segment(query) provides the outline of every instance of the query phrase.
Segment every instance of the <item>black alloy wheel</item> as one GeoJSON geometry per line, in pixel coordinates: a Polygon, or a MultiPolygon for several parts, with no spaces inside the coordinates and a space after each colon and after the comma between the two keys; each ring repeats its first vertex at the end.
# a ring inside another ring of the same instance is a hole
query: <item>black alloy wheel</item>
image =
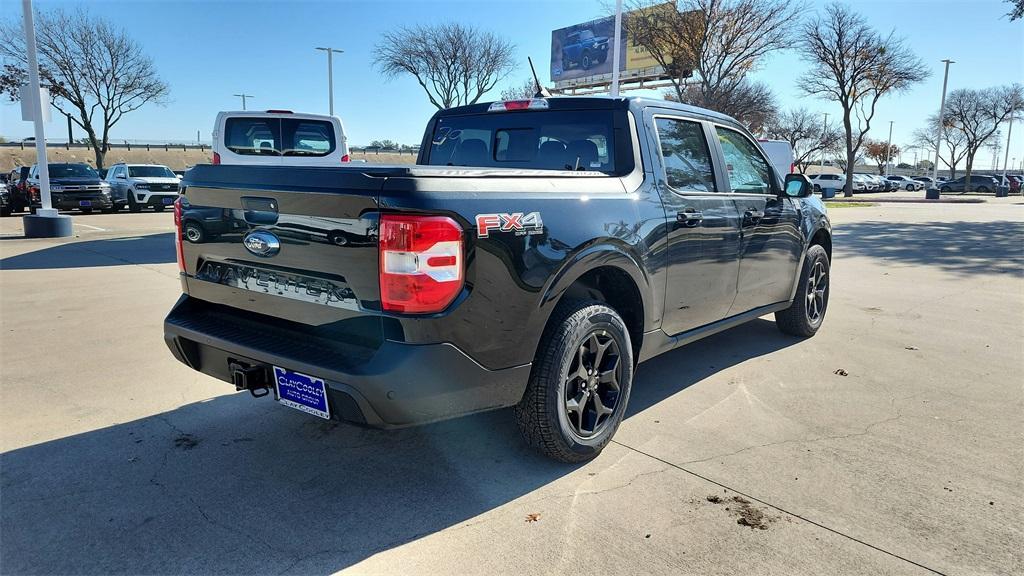
{"type": "Polygon", "coordinates": [[[618,344],[606,330],[595,330],[585,337],[578,347],[576,356],[571,365],[563,388],[563,406],[572,432],[580,438],[590,438],[601,432],[611,420],[610,416],[614,413],[620,396],[621,358],[618,344]]]}

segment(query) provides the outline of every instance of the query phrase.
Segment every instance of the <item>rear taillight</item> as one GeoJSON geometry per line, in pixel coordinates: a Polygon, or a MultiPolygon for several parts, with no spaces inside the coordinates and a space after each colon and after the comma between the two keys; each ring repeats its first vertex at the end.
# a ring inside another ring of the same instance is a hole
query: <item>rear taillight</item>
{"type": "Polygon", "coordinates": [[[381,218],[379,235],[381,303],[384,311],[419,314],[442,312],[458,295],[463,288],[463,232],[458,223],[447,217],[384,214],[381,218]]]}
{"type": "Polygon", "coordinates": [[[351,161],[350,155],[348,154],[346,154],[341,157],[341,161],[342,163],[346,163],[351,161]]]}
{"type": "Polygon", "coordinates": [[[185,272],[183,252],[182,208],[182,201],[183,197],[179,196],[175,201],[173,205],[174,222],[176,233],[175,241],[176,249],[176,256],[179,272],[185,272]]]}
{"type": "Polygon", "coordinates": [[[217,165],[221,164],[221,158],[219,154],[220,153],[214,152],[213,155],[213,162],[211,162],[215,165],[217,165]]]}

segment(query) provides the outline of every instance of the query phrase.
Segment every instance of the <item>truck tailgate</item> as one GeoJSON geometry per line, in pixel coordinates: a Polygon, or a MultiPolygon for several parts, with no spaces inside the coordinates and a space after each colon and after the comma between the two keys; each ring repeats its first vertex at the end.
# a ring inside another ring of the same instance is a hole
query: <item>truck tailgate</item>
{"type": "Polygon", "coordinates": [[[185,289],[191,297],[217,305],[219,309],[239,309],[330,331],[332,337],[371,346],[380,340],[377,229],[379,191],[385,179],[357,168],[320,168],[260,166],[196,166],[185,175],[182,210],[184,277],[185,289]]]}

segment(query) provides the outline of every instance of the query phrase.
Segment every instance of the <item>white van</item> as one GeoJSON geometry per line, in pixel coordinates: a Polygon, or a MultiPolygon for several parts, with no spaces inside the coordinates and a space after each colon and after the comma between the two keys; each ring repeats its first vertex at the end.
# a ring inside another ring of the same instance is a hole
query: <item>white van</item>
{"type": "Polygon", "coordinates": [[[773,140],[763,139],[758,141],[762,148],[768,156],[768,158],[779,175],[780,179],[784,180],[786,175],[794,172],[794,154],[791,146],[789,142],[784,140],[773,140]]]}
{"type": "Polygon", "coordinates": [[[334,116],[298,113],[285,110],[269,110],[265,111],[234,111],[218,113],[213,130],[213,164],[248,165],[330,166],[336,166],[350,160],[346,137],[341,120],[334,116]]]}

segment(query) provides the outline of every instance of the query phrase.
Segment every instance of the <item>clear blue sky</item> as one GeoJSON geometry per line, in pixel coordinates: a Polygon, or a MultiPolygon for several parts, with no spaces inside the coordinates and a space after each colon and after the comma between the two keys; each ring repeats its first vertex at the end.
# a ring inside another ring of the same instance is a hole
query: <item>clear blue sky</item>
{"type": "MultiPolygon", "coordinates": [[[[326,58],[313,47],[329,45],[346,50],[335,59],[335,110],[344,119],[352,144],[387,138],[405,143],[418,143],[424,122],[434,110],[417,84],[409,79],[385,81],[370,64],[372,47],[382,31],[396,25],[453,21],[472,23],[504,35],[515,43],[522,65],[505,83],[518,83],[528,76],[527,55],[544,64],[550,48],[550,30],[602,16],[611,0],[525,0],[320,2],[103,1],[77,2],[35,0],[39,9],[87,4],[94,13],[126,28],[148,53],[171,88],[171,100],[166,107],[149,106],[127,116],[113,131],[113,139],[191,140],[198,129],[207,141],[216,111],[241,108],[233,93],[245,92],[256,96],[249,104],[256,109],[278,108],[327,113],[326,58]]],[[[921,127],[926,116],[938,109],[942,79],[942,58],[951,58],[950,89],[1024,82],[1024,20],[1011,23],[1002,16],[1010,6],[998,0],[855,0],[850,3],[878,29],[905,35],[918,55],[934,68],[932,77],[906,94],[886,97],[879,106],[871,136],[886,139],[890,119],[894,122],[893,143],[908,144],[912,130],[921,127]]],[[[802,107],[838,115],[838,105],[800,95],[795,86],[803,67],[797,54],[785,52],[772,55],[755,77],[771,84],[783,108],[802,107]]],[[[21,122],[18,104],[0,104],[0,134],[10,139],[31,135],[31,124],[21,122]]],[[[1012,138],[1010,155],[1024,159],[1024,125],[1019,125],[1012,138]]],[[[0,2],[0,18],[20,18],[20,2],[0,2]]],[[[56,119],[46,130],[56,138],[65,138],[65,125],[56,119]]],[[[979,167],[991,167],[991,154],[984,151],[979,167]]],[[[549,79],[545,63],[538,71],[544,83],[549,79]]]]}

